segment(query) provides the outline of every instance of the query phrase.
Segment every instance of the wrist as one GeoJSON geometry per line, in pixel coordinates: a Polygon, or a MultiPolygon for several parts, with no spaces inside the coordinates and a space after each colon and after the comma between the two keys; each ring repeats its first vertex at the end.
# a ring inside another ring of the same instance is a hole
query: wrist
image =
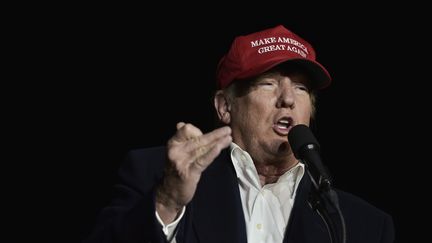
{"type": "Polygon", "coordinates": [[[180,204],[175,200],[173,198],[164,188],[163,186],[159,186],[156,192],[156,198],[155,202],[156,210],[165,224],[170,223],[174,221],[182,210],[184,206],[180,204]]]}

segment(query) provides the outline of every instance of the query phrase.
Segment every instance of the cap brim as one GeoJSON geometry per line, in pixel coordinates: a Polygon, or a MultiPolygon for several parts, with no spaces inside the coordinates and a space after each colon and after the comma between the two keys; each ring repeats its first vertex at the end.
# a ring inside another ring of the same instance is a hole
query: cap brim
{"type": "Polygon", "coordinates": [[[331,77],[327,70],[323,67],[320,63],[305,59],[294,59],[283,62],[285,63],[290,63],[290,62],[299,64],[300,65],[304,68],[305,68],[305,72],[310,75],[311,79],[312,89],[322,89],[328,87],[331,83],[331,77]]]}
{"type": "Polygon", "coordinates": [[[330,75],[326,69],[322,65],[317,62],[306,59],[300,58],[288,59],[284,58],[279,60],[271,60],[242,74],[240,78],[249,78],[258,75],[271,69],[277,66],[284,64],[289,64],[291,63],[299,65],[303,68],[307,75],[309,75],[311,79],[311,89],[316,90],[325,88],[330,85],[332,79],[330,75]]]}

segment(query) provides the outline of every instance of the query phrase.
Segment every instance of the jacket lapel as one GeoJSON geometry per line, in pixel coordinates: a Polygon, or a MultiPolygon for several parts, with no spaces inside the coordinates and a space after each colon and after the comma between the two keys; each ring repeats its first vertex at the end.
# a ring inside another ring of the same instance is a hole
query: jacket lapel
{"type": "Polygon", "coordinates": [[[229,149],[225,149],[209,167],[203,173],[197,188],[192,205],[193,228],[200,242],[213,243],[218,243],[222,242],[227,243],[246,243],[245,223],[236,174],[230,158],[229,149]]]}

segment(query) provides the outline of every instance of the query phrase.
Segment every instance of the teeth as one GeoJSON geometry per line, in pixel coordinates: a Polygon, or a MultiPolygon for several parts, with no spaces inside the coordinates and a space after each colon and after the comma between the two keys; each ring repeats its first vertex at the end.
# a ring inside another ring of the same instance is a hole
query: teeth
{"type": "Polygon", "coordinates": [[[290,121],[286,119],[282,119],[278,121],[278,127],[285,129],[287,129],[289,127],[290,123],[290,121]]]}
{"type": "Polygon", "coordinates": [[[287,118],[283,118],[281,119],[277,122],[277,126],[282,129],[286,129],[290,126],[291,122],[291,119],[287,118]]]}

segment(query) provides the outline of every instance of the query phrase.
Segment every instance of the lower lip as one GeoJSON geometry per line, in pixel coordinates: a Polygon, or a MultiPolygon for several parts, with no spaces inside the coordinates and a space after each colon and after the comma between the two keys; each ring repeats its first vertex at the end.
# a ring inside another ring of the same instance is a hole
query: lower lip
{"type": "Polygon", "coordinates": [[[273,126],[273,130],[278,134],[282,136],[287,136],[289,131],[291,127],[286,128],[282,128],[276,125],[276,124],[274,125],[273,126]]]}

